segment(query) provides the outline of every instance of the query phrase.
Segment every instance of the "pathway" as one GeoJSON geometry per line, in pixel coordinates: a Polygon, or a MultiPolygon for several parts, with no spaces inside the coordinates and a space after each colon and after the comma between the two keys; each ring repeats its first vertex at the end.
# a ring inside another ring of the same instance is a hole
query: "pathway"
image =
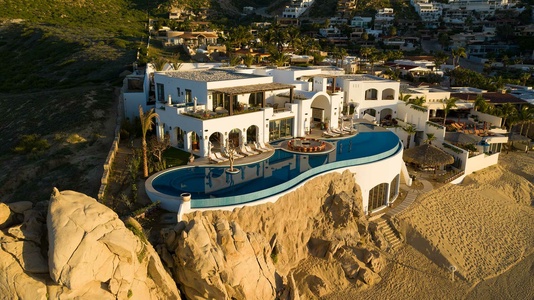
{"type": "Polygon", "coordinates": [[[423,185],[423,189],[419,190],[406,185],[407,184],[401,184],[402,188],[408,192],[403,202],[394,208],[386,212],[385,214],[392,217],[398,214],[408,208],[415,200],[419,195],[424,194],[432,190],[433,188],[432,184],[428,181],[424,179],[420,178],[418,179],[423,185]]]}
{"type": "Polygon", "coordinates": [[[428,181],[421,178],[417,180],[423,184],[423,189],[415,189],[406,185],[407,184],[401,184],[402,189],[407,191],[407,194],[404,200],[399,205],[392,209],[390,209],[381,216],[373,221],[377,224],[379,230],[383,235],[386,241],[387,247],[387,251],[391,252],[395,251],[401,247],[403,243],[402,238],[397,230],[391,221],[391,217],[392,217],[400,213],[412,205],[415,200],[418,196],[426,193],[432,190],[433,188],[432,184],[428,181]]]}

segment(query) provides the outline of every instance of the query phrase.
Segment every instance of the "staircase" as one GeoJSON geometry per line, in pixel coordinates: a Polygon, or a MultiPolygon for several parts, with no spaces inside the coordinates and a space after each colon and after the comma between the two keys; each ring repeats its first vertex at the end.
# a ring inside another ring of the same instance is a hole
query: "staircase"
{"type": "Polygon", "coordinates": [[[383,234],[388,244],[388,248],[389,252],[393,252],[397,250],[402,246],[402,242],[400,238],[396,232],[391,225],[390,221],[388,219],[380,218],[376,220],[376,221],[378,228],[383,234]]]}

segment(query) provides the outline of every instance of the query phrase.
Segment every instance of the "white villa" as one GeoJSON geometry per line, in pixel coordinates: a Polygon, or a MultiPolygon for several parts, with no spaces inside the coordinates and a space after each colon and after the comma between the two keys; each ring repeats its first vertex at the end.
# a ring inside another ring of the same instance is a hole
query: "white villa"
{"type": "Polygon", "coordinates": [[[290,4],[291,5],[286,6],[282,14],[283,19],[284,18],[299,18],[314,2],[314,0],[292,0],[290,4]]]}
{"type": "MultiPolygon", "coordinates": [[[[408,136],[403,128],[411,124],[421,133],[433,133],[443,144],[435,144],[456,158],[458,169],[472,172],[497,163],[500,146],[490,146],[491,142],[503,144],[506,138],[497,138],[494,134],[480,142],[480,152],[475,163],[469,163],[472,153],[445,143],[445,127],[428,121],[443,104],[439,99],[450,97],[447,91],[418,89],[410,91],[415,95],[424,95],[430,107],[425,108],[408,105],[399,100],[400,82],[369,75],[348,75],[340,68],[219,68],[206,68],[183,71],[170,71],[154,72],[148,67],[148,75],[131,75],[126,78],[123,90],[125,116],[133,119],[140,104],[145,110],[154,106],[159,116],[156,132],[159,138],[168,133],[172,146],[192,153],[201,158],[210,156],[212,149],[225,148],[231,143],[238,148],[251,144],[269,144],[296,137],[306,137],[312,129],[317,132],[325,124],[332,130],[341,129],[345,121],[380,124],[386,120],[398,120],[399,126],[387,128],[375,127],[372,131],[391,131],[397,135],[402,144],[383,153],[383,158],[341,168],[355,173],[355,179],[362,189],[364,205],[369,212],[385,207],[397,197],[400,179],[411,185],[411,180],[402,158],[402,149],[413,136],[408,136]],[[154,96],[150,97],[150,86],[154,86],[154,96]]],[[[152,199],[158,199],[166,209],[176,211],[176,198],[157,193],[151,186],[147,186],[147,192],[152,199]]],[[[282,195],[297,187],[293,186],[283,192],[266,197],[262,201],[275,201],[282,195]]],[[[252,173],[251,178],[263,174],[259,169],[252,173]]],[[[336,151],[328,157],[335,159],[336,151]]],[[[230,209],[236,206],[228,206],[223,209],[230,209]]],[[[301,163],[292,165],[294,169],[301,163]]]]}

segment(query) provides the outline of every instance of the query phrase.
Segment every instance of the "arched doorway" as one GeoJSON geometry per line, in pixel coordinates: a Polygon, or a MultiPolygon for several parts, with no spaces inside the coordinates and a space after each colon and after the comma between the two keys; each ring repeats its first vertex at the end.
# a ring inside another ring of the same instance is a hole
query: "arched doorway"
{"type": "Polygon", "coordinates": [[[246,129],[246,142],[247,144],[253,142],[258,142],[258,140],[257,138],[259,133],[259,129],[257,126],[253,125],[246,129]]]}
{"type": "Polygon", "coordinates": [[[190,147],[191,151],[199,151],[200,149],[200,140],[199,135],[195,132],[191,132],[189,133],[190,141],[190,147]]]}
{"type": "Polygon", "coordinates": [[[370,109],[366,109],[363,113],[364,115],[366,114],[370,115],[374,117],[376,117],[376,110],[372,108],[368,108],[370,109]]]}
{"type": "Polygon", "coordinates": [[[369,191],[368,206],[368,211],[370,212],[374,210],[387,204],[387,194],[388,184],[386,183],[381,183],[374,187],[369,191]]]}
{"type": "Polygon", "coordinates": [[[228,135],[228,141],[226,141],[234,147],[239,148],[241,140],[242,133],[240,129],[236,128],[235,128],[231,130],[228,135]]]}
{"type": "Polygon", "coordinates": [[[223,134],[219,132],[214,132],[216,133],[211,134],[209,138],[210,147],[211,147],[220,151],[222,147],[224,144],[223,138],[223,134]]]}
{"type": "Polygon", "coordinates": [[[331,115],[331,107],[329,99],[326,96],[322,95],[318,95],[313,101],[311,105],[312,111],[312,121],[315,122],[325,122],[330,121],[326,119],[331,115]]]}
{"type": "Polygon", "coordinates": [[[186,132],[184,131],[179,127],[175,127],[173,130],[173,134],[175,137],[176,144],[175,145],[177,148],[184,149],[184,141],[186,136],[186,132]]]}
{"type": "Polygon", "coordinates": [[[389,108],[384,108],[386,109],[382,109],[380,113],[380,121],[389,120],[389,122],[392,118],[393,110],[389,108]]]}

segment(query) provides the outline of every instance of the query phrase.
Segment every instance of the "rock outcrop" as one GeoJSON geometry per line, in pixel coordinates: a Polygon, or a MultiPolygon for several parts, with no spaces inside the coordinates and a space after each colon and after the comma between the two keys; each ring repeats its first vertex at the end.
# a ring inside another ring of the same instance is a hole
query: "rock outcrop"
{"type": "Polygon", "coordinates": [[[233,211],[215,211],[197,212],[184,216],[184,220],[173,229],[164,231],[162,244],[158,248],[162,257],[174,257],[174,265],[168,264],[187,298],[194,299],[213,297],[220,299],[242,298],[251,299],[272,299],[276,297],[287,299],[310,298],[328,294],[337,289],[353,284],[364,286],[372,285],[380,280],[379,274],[384,264],[368,232],[368,221],[363,212],[359,187],[355,183],[352,173],[346,172],[342,174],[333,173],[314,179],[295,191],[281,198],[275,203],[240,208],[233,211]]]}
{"type": "Polygon", "coordinates": [[[72,191],[59,192],[55,188],[49,203],[40,203],[33,209],[29,203],[10,204],[10,219],[23,221],[0,232],[0,295],[7,295],[14,299],[129,299],[179,299],[180,295],[174,281],[164,268],[157,254],[144,236],[140,225],[134,220],[127,220],[127,227],[113,211],[88,196],[72,191]]]}

